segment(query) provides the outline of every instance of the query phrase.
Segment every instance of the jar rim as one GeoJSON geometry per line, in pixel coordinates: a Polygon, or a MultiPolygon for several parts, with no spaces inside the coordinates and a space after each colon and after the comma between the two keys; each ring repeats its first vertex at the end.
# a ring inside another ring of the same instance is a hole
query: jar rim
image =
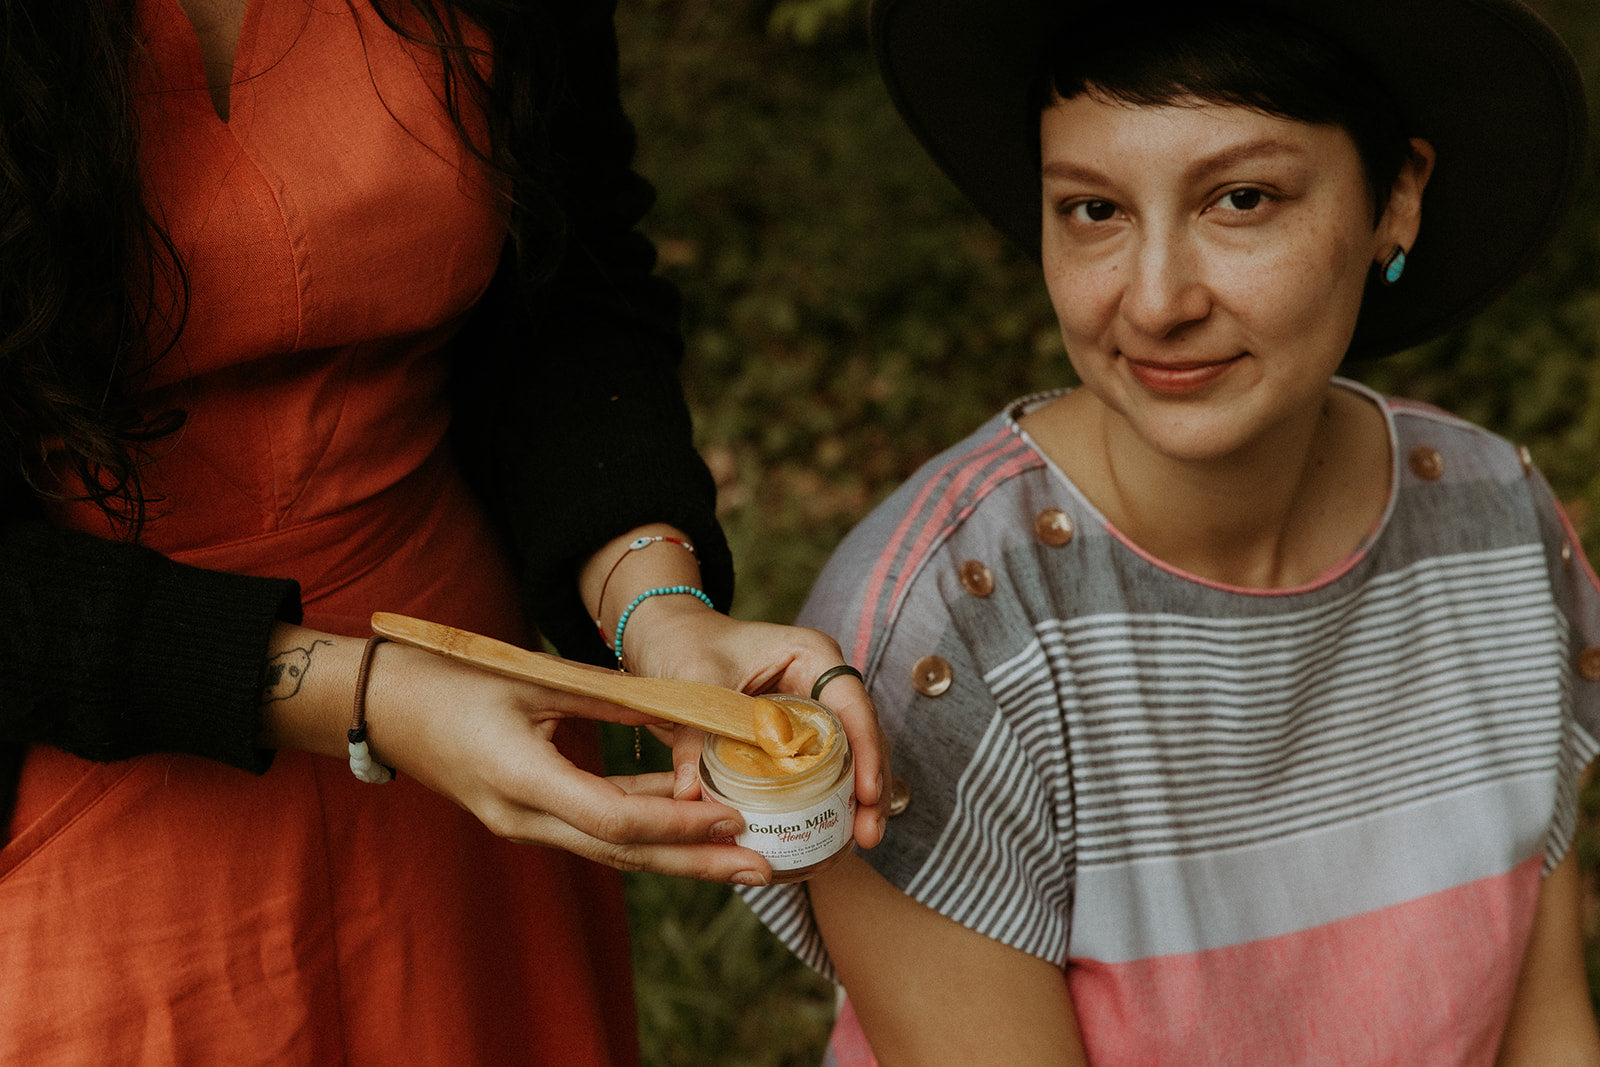
{"type": "Polygon", "coordinates": [[[769,694],[767,698],[805,712],[807,724],[816,725],[819,718],[827,728],[828,745],[821,758],[812,766],[794,774],[775,777],[751,775],[734,770],[723,761],[717,750],[726,739],[715,735],[709,738],[700,759],[715,781],[710,784],[720,793],[724,784],[733,786],[738,790],[761,794],[792,791],[810,786],[822,779],[830,786],[840,779],[839,769],[850,750],[841,723],[833,711],[820,703],[807,698],[788,694],[769,694]]]}

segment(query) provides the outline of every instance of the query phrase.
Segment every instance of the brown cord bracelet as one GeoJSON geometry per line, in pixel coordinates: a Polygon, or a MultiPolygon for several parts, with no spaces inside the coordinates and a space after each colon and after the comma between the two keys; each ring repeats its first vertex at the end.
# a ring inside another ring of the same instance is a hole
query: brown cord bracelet
{"type": "Polygon", "coordinates": [[[367,740],[366,715],[366,692],[376,647],[387,639],[375,634],[368,638],[362,652],[356,683],[352,722],[347,734],[350,765],[353,774],[362,781],[371,784],[386,784],[397,776],[394,769],[375,760],[367,740]]]}

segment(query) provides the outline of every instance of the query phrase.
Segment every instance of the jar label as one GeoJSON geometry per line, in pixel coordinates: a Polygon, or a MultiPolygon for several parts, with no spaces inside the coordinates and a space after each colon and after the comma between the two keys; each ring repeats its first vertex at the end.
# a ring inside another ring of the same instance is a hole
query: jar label
{"type": "Polygon", "coordinates": [[[767,858],[774,871],[788,871],[808,866],[828,858],[845,845],[853,835],[853,817],[856,807],[852,779],[848,777],[835,792],[817,804],[788,813],[753,813],[741,811],[747,828],[734,839],[738,845],[750,848],[767,858]]]}

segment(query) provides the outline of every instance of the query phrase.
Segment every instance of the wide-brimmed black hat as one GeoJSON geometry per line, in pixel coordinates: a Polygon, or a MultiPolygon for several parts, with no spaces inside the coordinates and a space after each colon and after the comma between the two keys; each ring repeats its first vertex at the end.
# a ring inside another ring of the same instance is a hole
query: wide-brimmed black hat
{"type": "MultiPolygon", "coordinates": [[[[1543,254],[1574,197],[1583,163],[1587,113],[1581,81],[1571,55],[1554,31],[1518,0],[1250,0],[1250,8],[1281,11],[1341,42],[1370,65],[1414,128],[1407,132],[1432,142],[1439,158],[1424,197],[1422,227],[1399,286],[1369,286],[1351,354],[1380,355],[1419,343],[1455,326],[1486,306],[1543,254]]],[[[1029,110],[1029,95],[1047,47],[1069,21],[1107,0],[872,0],[871,21],[874,50],[890,95],[908,124],[936,162],[984,215],[1032,255],[1038,256],[1041,224],[1037,114],[1029,110]]],[[[1158,0],[1115,0],[1122,9],[1158,0]]]]}

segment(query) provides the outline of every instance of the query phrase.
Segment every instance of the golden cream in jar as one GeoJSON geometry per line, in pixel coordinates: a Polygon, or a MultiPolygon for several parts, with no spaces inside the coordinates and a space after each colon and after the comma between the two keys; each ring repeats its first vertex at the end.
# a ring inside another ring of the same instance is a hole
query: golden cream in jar
{"type": "Polygon", "coordinates": [[[700,760],[700,778],[705,796],[740,812],[746,827],[734,842],[764,855],[772,866],[774,884],[800,881],[825,869],[846,853],[852,840],[855,805],[852,755],[836,715],[823,705],[805,698],[783,694],[764,697],[785,714],[758,724],[762,748],[716,734],[709,737],[700,760]]]}

